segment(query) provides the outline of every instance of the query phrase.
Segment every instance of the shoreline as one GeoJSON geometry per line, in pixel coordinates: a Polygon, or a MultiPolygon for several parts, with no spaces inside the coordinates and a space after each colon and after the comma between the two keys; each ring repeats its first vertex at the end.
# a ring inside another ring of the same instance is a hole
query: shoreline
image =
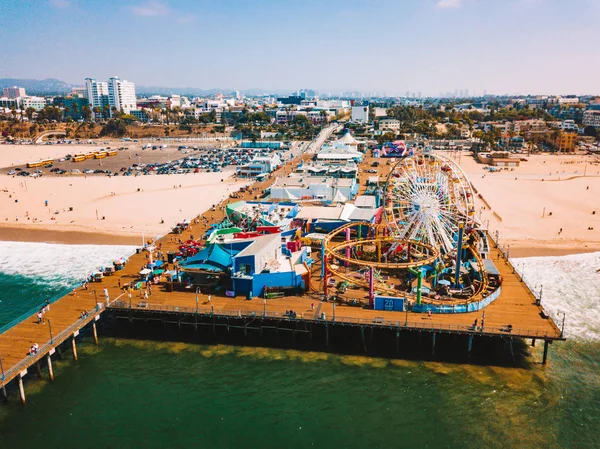
{"type": "Polygon", "coordinates": [[[136,234],[126,235],[115,232],[84,230],[62,229],[42,229],[25,226],[6,226],[0,225],[0,241],[25,242],[64,244],[115,245],[134,245],[139,246],[142,242],[142,234],[136,234]]]}
{"type": "MultiPolygon", "coordinates": [[[[27,242],[66,244],[117,245],[141,245],[143,234],[124,234],[117,231],[81,229],[71,229],[67,228],[57,229],[40,228],[28,225],[18,226],[0,224],[0,241],[27,242]]],[[[526,240],[509,240],[511,258],[534,257],[554,257],[575,254],[582,254],[600,251],[600,243],[591,241],[567,242],[533,242],[526,240]]]]}

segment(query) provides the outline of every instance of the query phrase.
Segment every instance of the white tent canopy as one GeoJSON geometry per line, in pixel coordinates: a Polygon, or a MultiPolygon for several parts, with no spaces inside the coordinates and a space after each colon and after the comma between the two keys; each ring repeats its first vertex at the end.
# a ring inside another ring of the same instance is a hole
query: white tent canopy
{"type": "Polygon", "coordinates": [[[337,189],[335,195],[333,199],[333,202],[346,202],[347,200],[347,199],[342,193],[339,189],[337,189]]]}

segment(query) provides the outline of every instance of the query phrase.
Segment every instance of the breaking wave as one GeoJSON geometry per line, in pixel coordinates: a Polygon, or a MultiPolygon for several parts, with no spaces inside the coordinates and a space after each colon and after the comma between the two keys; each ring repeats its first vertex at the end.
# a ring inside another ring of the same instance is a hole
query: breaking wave
{"type": "Polygon", "coordinates": [[[0,272],[5,274],[26,276],[39,281],[43,281],[56,285],[70,286],[75,282],[84,279],[89,272],[102,265],[108,264],[118,257],[131,255],[135,250],[135,246],[109,245],[72,245],[29,242],[0,242],[0,272]]]}
{"type": "Polygon", "coordinates": [[[558,257],[540,257],[518,258],[511,260],[519,274],[524,272],[524,279],[528,286],[537,293],[542,287],[542,305],[553,316],[560,328],[564,312],[565,316],[565,336],[581,340],[600,340],[600,270],[600,252],[570,255],[558,257]]]}

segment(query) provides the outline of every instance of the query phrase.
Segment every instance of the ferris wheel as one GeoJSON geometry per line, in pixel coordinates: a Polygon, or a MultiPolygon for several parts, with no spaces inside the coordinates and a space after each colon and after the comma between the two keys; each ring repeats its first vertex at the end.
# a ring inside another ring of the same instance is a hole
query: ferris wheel
{"type": "Polygon", "coordinates": [[[441,253],[448,253],[457,248],[459,226],[470,227],[474,225],[475,215],[474,197],[471,185],[462,169],[451,159],[437,154],[426,153],[414,155],[398,162],[391,171],[386,184],[386,201],[385,216],[391,232],[396,238],[420,241],[440,249],[441,253]]]}

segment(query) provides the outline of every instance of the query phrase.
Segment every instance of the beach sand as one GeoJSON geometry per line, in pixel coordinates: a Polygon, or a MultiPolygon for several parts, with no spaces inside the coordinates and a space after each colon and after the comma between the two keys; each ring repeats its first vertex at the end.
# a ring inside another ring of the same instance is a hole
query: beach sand
{"type": "Polygon", "coordinates": [[[583,252],[599,251],[600,246],[600,164],[597,157],[579,155],[535,155],[526,157],[527,161],[513,170],[503,170],[494,174],[483,169],[484,165],[477,163],[468,152],[463,152],[457,160],[481,196],[477,200],[477,213],[484,225],[488,225],[492,234],[498,233],[501,245],[510,245],[510,257],[521,257],[540,255],[560,255],[583,252]]]}
{"type": "MultiPolygon", "coordinates": [[[[229,172],[173,175],[158,175],[131,177],[82,176],[29,178],[8,176],[0,176],[0,240],[56,241],[74,243],[81,243],[82,233],[103,234],[130,237],[141,243],[141,236],[152,237],[165,234],[178,222],[186,218],[190,219],[213,206],[248,182],[232,180],[229,172]],[[63,233],[76,230],[73,241],[63,233]]],[[[105,237],[95,237],[88,243],[108,243],[105,237]]],[[[132,243],[132,241],[121,239],[119,243],[132,243]]]]}

